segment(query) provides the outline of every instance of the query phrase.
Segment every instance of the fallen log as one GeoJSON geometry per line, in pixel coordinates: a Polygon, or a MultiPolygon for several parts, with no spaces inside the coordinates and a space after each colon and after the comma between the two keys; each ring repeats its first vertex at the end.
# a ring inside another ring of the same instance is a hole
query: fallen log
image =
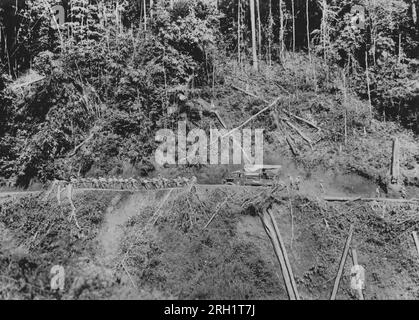
{"type": "Polygon", "coordinates": [[[361,201],[379,201],[388,202],[409,203],[415,203],[419,204],[419,199],[415,198],[409,199],[404,199],[384,198],[377,198],[357,197],[323,197],[323,200],[333,202],[333,201],[340,202],[361,201]]]}
{"type": "Polygon", "coordinates": [[[278,259],[285,284],[290,300],[297,300],[297,298],[287,266],[283,252],[282,252],[280,243],[275,231],[271,218],[267,210],[265,210],[259,215],[266,232],[272,243],[277,259],[278,259]]]}
{"type": "Polygon", "coordinates": [[[303,118],[289,112],[285,110],[282,111],[289,116],[291,116],[301,121],[318,130],[318,131],[322,131],[320,130],[322,129],[313,123],[303,118]]]}
{"type": "MultiPolygon", "coordinates": [[[[277,98],[267,106],[249,118],[241,124],[238,126],[232,129],[228,132],[219,138],[223,139],[229,136],[234,132],[245,126],[246,124],[250,122],[264,112],[273,107],[280,101],[281,97],[279,97],[277,98]]],[[[216,143],[218,143],[218,139],[213,142],[209,144],[209,148],[210,147],[216,143]]]]}
{"type": "MultiPolygon", "coordinates": [[[[295,157],[299,155],[299,153],[298,151],[292,142],[288,134],[284,134],[287,142],[290,147],[291,151],[295,157]]],[[[273,118],[278,131],[282,131],[281,128],[278,115],[277,114],[277,113],[272,111],[271,114],[271,115],[273,118]]],[[[275,133],[279,140],[280,140],[280,137],[278,132],[275,132],[275,133]]]]}
{"type": "Polygon", "coordinates": [[[330,300],[335,300],[336,296],[339,286],[345,264],[347,257],[350,245],[352,238],[353,230],[354,228],[352,224],[350,227],[349,233],[344,249],[341,259],[337,275],[330,300]]]}
{"type": "Polygon", "coordinates": [[[214,111],[213,113],[217,118],[221,125],[226,129],[227,127],[225,123],[219,114],[218,111],[214,111]]]}
{"type": "Polygon", "coordinates": [[[310,139],[303,134],[305,133],[303,133],[294,125],[290,122],[291,121],[286,120],[287,125],[294,129],[303,139],[304,140],[310,145],[311,149],[313,149],[312,143],[310,139]]]}
{"type": "Polygon", "coordinates": [[[292,269],[288,257],[284,243],[275,219],[270,210],[267,210],[272,222],[278,241],[280,245],[281,250],[284,257],[285,263],[291,282],[292,287],[297,300],[301,300],[300,299],[292,269]]]}
{"type": "Polygon", "coordinates": [[[295,146],[293,144],[289,136],[287,134],[286,139],[286,140],[294,156],[299,156],[299,153],[295,146]]]}
{"type": "MultiPolygon", "coordinates": [[[[254,94],[246,90],[241,88],[234,85],[231,85],[232,88],[236,90],[241,92],[258,99],[261,99],[261,98],[254,94]]],[[[263,101],[265,103],[269,103],[266,100],[262,99],[263,101]]]]}
{"type": "Polygon", "coordinates": [[[80,148],[84,145],[94,137],[94,133],[91,133],[85,140],[75,147],[73,151],[67,156],[71,157],[74,156],[80,148]]]}
{"type": "Polygon", "coordinates": [[[225,204],[230,197],[228,197],[220,204],[219,205],[214,213],[206,224],[203,229],[206,229],[211,223],[215,217],[219,212],[221,209],[225,204]]]}
{"type": "MultiPolygon", "coordinates": [[[[282,110],[286,114],[289,116],[292,116],[312,126],[318,130],[322,130],[334,133],[335,134],[343,136],[343,134],[331,129],[323,128],[317,126],[305,119],[297,116],[286,111],[282,110]]],[[[233,89],[235,89],[239,91],[255,98],[260,99],[265,103],[269,103],[268,101],[244,89],[231,85],[233,89]]]]}

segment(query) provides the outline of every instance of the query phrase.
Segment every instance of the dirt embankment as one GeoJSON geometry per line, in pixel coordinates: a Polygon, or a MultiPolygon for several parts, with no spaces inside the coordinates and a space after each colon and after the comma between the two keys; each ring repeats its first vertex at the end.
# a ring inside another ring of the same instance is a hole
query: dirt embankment
{"type": "MultiPolygon", "coordinates": [[[[81,231],[68,219],[71,208],[65,201],[60,207],[53,200],[44,203],[34,196],[1,205],[0,219],[3,236],[0,240],[1,298],[70,299],[144,298],[155,299],[177,298],[182,299],[288,299],[277,259],[259,218],[242,207],[245,201],[253,198],[260,189],[244,188],[198,187],[195,192],[184,189],[170,191],[128,192],[80,192],[74,197],[81,231]],[[50,268],[56,264],[64,265],[66,273],[66,286],[63,293],[54,295],[49,288],[50,268]]],[[[352,244],[357,249],[359,263],[365,267],[367,274],[366,299],[414,299],[419,297],[419,259],[410,231],[418,229],[418,206],[413,204],[388,204],[372,202],[326,203],[317,198],[298,194],[291,191],[275,195],[275,202],[278,206],[275,215],[291,262],[302,299],[329,299],[350,224],[355,226],[352,244]]],[[[348,257],[337,298],[342,299],[356,298],[349,288],[349,272],[352,260],[348,257]]]]}

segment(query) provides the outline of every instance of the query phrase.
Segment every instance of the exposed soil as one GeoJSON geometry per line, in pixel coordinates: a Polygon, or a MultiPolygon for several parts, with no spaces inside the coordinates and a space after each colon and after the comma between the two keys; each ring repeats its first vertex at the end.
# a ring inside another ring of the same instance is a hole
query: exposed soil
{"type": "MultiPolygon", "coordinates": [[[[83,230],[78,230],[74,222],[67,219],[71,208],[65,201],[60,208],[53,199],[44,204],[36,195],[2,204],[0,218],[1,236],[0,259],[2,298],[67,299],[288,299],[277,259],[259,218],[241,207],[246,199],[251,199],[262,189],[237,187],[197,186],[196,193],[186,190],[135,192],[78,192],[75,197],[78,219],[83,230]],[[66,272],[66,287],[63,293],[53,293],[49,288],[49,270],[55,264],[63,265],[66,272]],[[207,227],[213,213],[217,213],[207,227]]],[[[365,267],[367,274],[366,299],[414,299],[419,297],[419,258],[410,232],[418,228],[418,204],[394,204],[383,207],[382,203],[369,202],[327,203],[305,193],[317,191],[317,186],[308,179],[302,186],[301,193],[287,192],[276,195],[275,214],[291,262],[302,299],[329,299],[350,223],[355,226],[352,246],[357,248],[359,263],[365,267]]],[[[346,194],[360,194],[359,187],[365,186],[365,195],[375,191],[376,184],[368,184],[361,178],[331,175],[324,185],[346,194]]],[[[349,287],[349,272],[352,262],[348,256],[337,299],[356,299],[349,287]]]]}

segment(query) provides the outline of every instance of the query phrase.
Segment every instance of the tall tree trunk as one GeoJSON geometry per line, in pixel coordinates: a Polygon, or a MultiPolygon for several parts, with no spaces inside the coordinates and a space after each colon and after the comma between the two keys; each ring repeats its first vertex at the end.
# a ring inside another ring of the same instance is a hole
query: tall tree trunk
{"type": "Polygon", "coordinates": [[[143,0],[144,20],[144,30],[147,30],[147,17],[146,4],[146,0],[143,0]]]}
{"type": "Polygon", "coordinates": [[[398,39],[399,43],[398,50],[398,61],[399,65],[401,63],[401,59],[403,51],[402,46],[402,40],[401,33],[399,33],[398,39]]]}
{"type": "Polygon", "coordinates": [[[249,0],[250,6],[251,25],[252,41],[252,46],[253,64],[253,68],[254,70],[258,70],[258,61],[256,45],[256,32],[255,13],[255,5],[254,0],[249,0]]]}
{"type": "Polygon", "coordinates": [[[240,65],[241,61],[241,0],[238,0],[238,6],[237,11],[238,9],[237,26],[237,39],[238,57],[238,62],[240,65]]]}
{"type": "Polygon", "coordinates": [[[150,0],[150,18],[154,17],[153,16],[153,8],[154,4],[153,0],[150,0]]]}
{"type": "Polygon", "coordinates": [[[292,8],[292,41],[293,47],[292,45],[293,51],[294,52],[295,52],[295,48],[296,44],[295,43],[296,39],[295,28],[295,1],[293,0],[291,0],[292,8]]]}
{"type": "Polygon", "coordinates": [[[259,60],[261,60],[262,48],[262,38],[261,23],[260,6],[260,1],[258,0],[256,0],[257,13],[258,25],[258,54],[259,60]]]}
{"type": "Polygon", "coordinates": [[[281,59],[283,58],[284,48],[284,23],[283,4],[283,0],[279,0],[280,19],[280,32],[279,36],[280,46],[280,53],[281,59]]]}
{"type": "Polygon", "coordinates": [[[365,72],[367,84],[367,89],[369,105],[370,118],[370,122],[372,119],[372,104],[371,97],[370,84],[369,69],[368,58],[368,54],[369,53],[365,52],[365,72]]]}
{"type": "Polygon", "coordinates": [[[323,57],[325,62],[327,62],[328,57],[327,53],[328,45],[328,13],[327,0],[323,0],[322,3],[322,12],[321,31],[321,36],[323,48],[323,57]]]}
{"type": "Polygon", "coordinates": [[[271,50],[272,46],[273,30],[273,26],[272,7],[272,0],[269,0],[269,13],[268,32],[268,61],[270,66],[272,63],[272,55],[271,50]]]}
{"type": "Polygon", "coordinates": [[[310,34],[309,17],[309,0],[306,0],[306,24],[307,42],[308,52],[310,63],[311,61],[311,56],[310,39],[310,34]]]}

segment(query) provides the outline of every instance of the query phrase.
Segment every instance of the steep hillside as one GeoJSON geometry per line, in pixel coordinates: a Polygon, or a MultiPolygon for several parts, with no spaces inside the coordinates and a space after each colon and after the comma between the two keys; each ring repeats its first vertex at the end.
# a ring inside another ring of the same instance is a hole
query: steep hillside
{"type": "MultiPolygon", "coordinates": [[[[121,298],[142,299],[288,299],[279,264],[261,221],[254,211],[242,206],[249,200],[255,200],[255,194],[267,193],[262,188],[198,186],[195,193],[186,189],[140,192],[78,192],[74,201],[81,230],[69,219],[70,207],[66,201],[59,207],[54,198],[45,203],[33,196],[14,203],[2,204],[1,211],[1,298],[64,299],[121,298]],[[49,290],[49,269],[54,264],[63,264],[66,274],[65,290],[60,295],[49,290]]],[[[417,252],[410,232],[418,227],[418,203],[353,202],[345,203],[328,203],[320,199],[282,190],[271,195],[276,220],[285,243],[300,295],[302,299],[329,299],[350,225],[354,225],[352,246],[357,249],[359,263],[365,267],[367,276],[365,299],[414,299],[419,297],[417,252]]],[[[348,257],[338,293],[337,299],[356,299],[349,286],[349,271],[353,263],[348,257]]]]}

